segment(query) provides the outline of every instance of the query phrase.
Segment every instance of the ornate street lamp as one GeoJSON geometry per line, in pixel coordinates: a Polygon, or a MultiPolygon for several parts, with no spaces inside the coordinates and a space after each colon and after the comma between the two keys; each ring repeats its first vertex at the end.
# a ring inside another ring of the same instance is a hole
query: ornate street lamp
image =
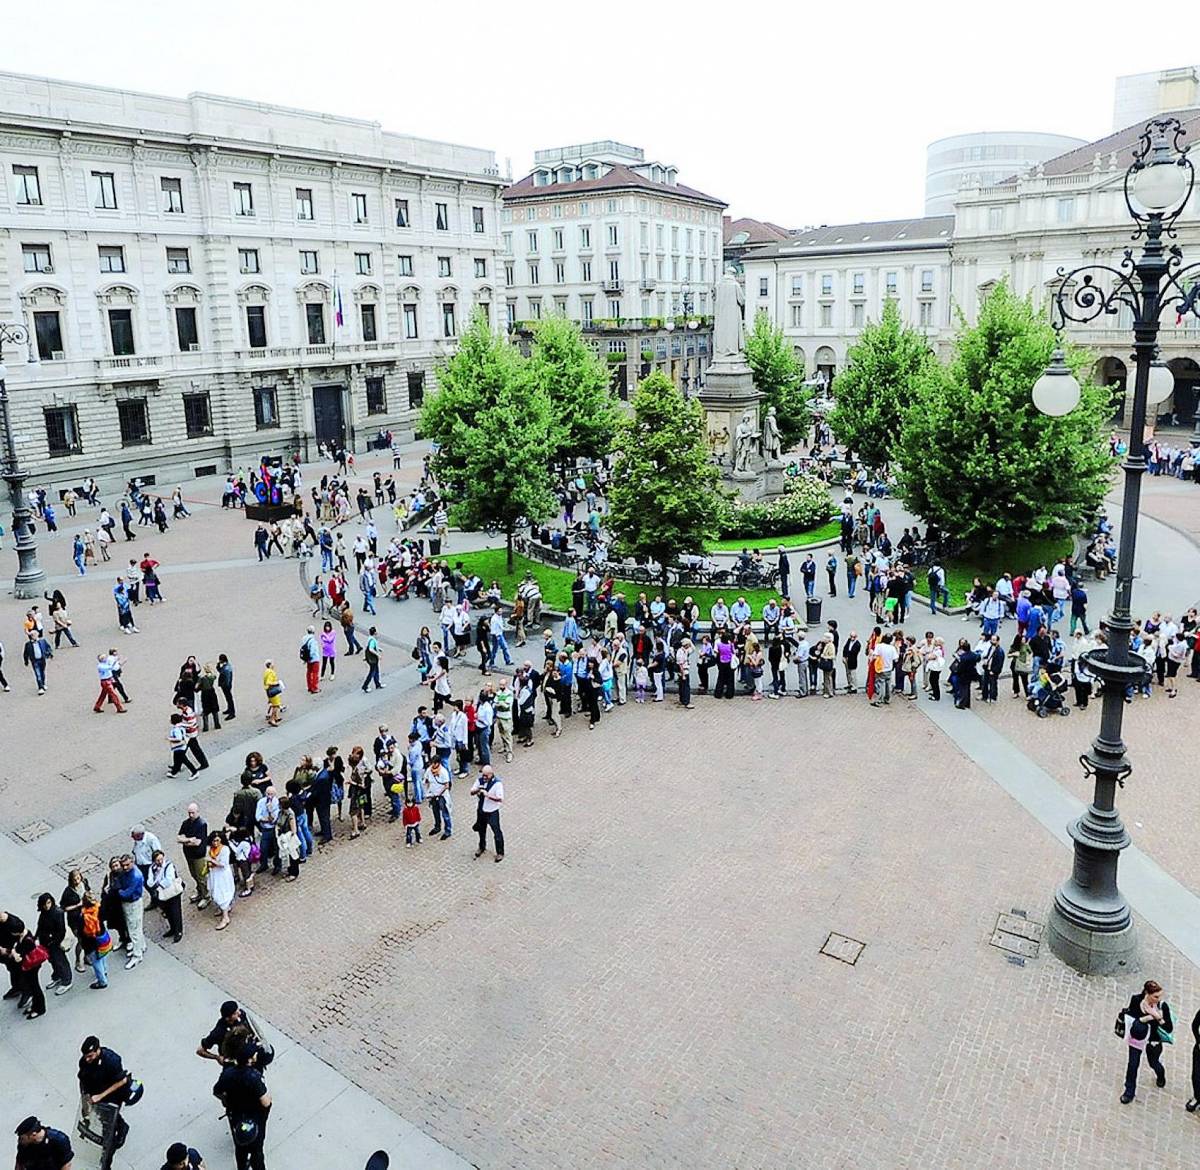
{"type": "MultiPolygon", "coordinates": [[[[1159,315],[1168,303],[1179,316],[1191,312],[1200,317],[1200,284],[1189,286],[1187,275],[1200,269],[1200,263],[1183,268],[1181,249],[1163,241],[1176,235],[1174,224],[1190,198],[1196,177],[1183,140],[1185,132],[1176,118],[1160,118],[1146,124],[1124,180],[1125,201],[1136,226],[1132,240],[1145,239],[1137,260],[1129,247],[1119,267],[1091,263],[1068,273],[1059,268],[1060,282],[1053,299],[1052,318],[1060,331],[1068,321],[1086,324],[1128,308],[1133,317],[1135,376],[1129,448],[1123,464],[1124,490],[1113,608],[1107,620],[1107,646],[1085,654],[1087,669],[1103,683],[1101,729],[1080,762],[1094,782],[1093,802],[1068,829],[1074,843],[1073,873],[1056,891],[1047,930],[1050,948],[1058,957],[1082,973],[1111,974],[1133,960],[1136,943],[1131,911],[1117,885],[1118,855],[1131,841],[1115,806],[1116,791],[1132,771],[1122,738],[1125,689],[1142,681],[1147,668],[1143,660],[1130,652],[1132,583],[1142,475],[1145,471],[1145,429],[1148,407],[1166,400],[1173,388],[1173,376],[1158,360],[1159,315]]],[[[1032,389],[1035,406],[1048,415],[1066,415],[1079,401],[1080,389],[1057,347],[1049,367],[1032,389]]]]}
{"type": "Polygon", "coordinates": [[[3,363],[3,348],[5,344],[26,344],[29,348],[29,362],[36,363],[36,352],[30,340],[28,331],[24,325],[0,323],[0,431],[0,439],[3,443],[1,475],[7,484],[12,511],[11,527],[19,560],[12,594],[19,599],[41,598],[47,575],[40,566],[32,528],[32,520],[24,485],[26,477],[20,467],[15,447],[6,381],[7,371],[3,363]]]}

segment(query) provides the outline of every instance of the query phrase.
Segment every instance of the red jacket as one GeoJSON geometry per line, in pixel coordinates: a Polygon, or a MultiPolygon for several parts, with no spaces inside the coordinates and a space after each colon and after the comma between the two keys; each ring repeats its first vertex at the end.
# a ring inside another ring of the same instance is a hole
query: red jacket
{"type": "Polygon", "coordinates": [[[421,821],[421,810],[419,804],[405,804],[402,811],[402,823],[404,826],[415,825],[419,825],[421,821]]]}

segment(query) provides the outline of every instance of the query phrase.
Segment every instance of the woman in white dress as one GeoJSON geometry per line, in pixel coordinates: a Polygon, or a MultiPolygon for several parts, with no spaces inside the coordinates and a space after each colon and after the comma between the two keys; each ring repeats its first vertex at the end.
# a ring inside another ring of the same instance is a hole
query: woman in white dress
{"type": "Polygon", "coordinates": [[[229,915],[235,894],[235,884],[232,866],[232,854],[223,832],[214,830],[208,837],[208,863],[207,880],[210,899],[220,912],[220,920],[216,927],[218,931],[226,928],[230,922],[229,915]]]}

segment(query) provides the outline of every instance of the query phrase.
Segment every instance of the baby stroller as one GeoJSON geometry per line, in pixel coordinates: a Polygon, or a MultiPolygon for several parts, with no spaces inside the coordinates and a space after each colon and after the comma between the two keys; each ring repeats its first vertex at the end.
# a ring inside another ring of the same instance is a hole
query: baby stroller
{"type": "Polygon", "coordinates": [[[1031,685],[1029,698],[1027,702],[1027,709],[1036,713],[1039,719],[1055,713],[1065,717],[1070,715],[1070,710],[1063,697],[1069,685],[1068,680],[1059,672],[1048,675],[1048,681],[1039,680],[1031,685]]]}

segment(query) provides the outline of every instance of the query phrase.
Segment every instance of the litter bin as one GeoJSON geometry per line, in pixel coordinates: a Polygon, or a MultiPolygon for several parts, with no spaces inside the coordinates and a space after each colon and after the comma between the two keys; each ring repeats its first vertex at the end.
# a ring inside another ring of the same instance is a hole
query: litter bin
{"type": "Polygon", "coordinates": [[[822,598],[810,596],[806,598],[806,620],[809,627],[819,625],[821,621],[822,603],[822,598]]]}
{"type": "MultiPolygon", "coordinates": [[[[428,540],[429,556],[436,557],[441,555],[441,549],[442,541],[440,537],[436,536],[430,536],[428,540]]],[[[819,604],[818,609],[819,612],[819,604]]]]}

